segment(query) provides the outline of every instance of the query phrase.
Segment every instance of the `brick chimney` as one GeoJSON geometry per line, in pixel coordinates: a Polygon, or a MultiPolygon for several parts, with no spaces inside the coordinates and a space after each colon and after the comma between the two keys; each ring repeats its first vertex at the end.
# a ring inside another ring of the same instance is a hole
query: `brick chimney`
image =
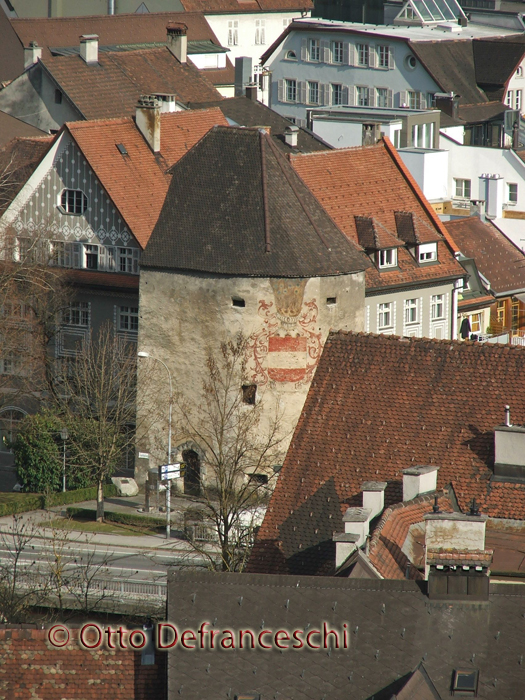
{"type": "Polygon", "coordinates": [[[88,64],[98,63],[98,51],[99,37],[95,34],[88,35],[84,35],[80,36],[80,57],[88,64]]]}
{"type": "Polygon", "coordinates": [[[24,68],[27,68],[36,63],[42,56],[42,47],[39,47],[36,41],[30,41],[28,47],[24,47],[24,68]]]}
{"type": "Polygon", "coordinates": [[[150,95],[142,95],[139,99],[136,108],[136,115],[135,119],[136,125],[139,130],[154,153],[160,152],[161,107],[161,101],[154,96],[150,95]]]}
{"type": "Polygon", "coordinates": [[[403,502],[411,500],[425,493],[435,491],[437,487],[437,474],[439,467],[435,466],[417,466],[403,470],[403,502]]]}
{"type": "Polygon", "coordinates": [[[187,26],[182,23],[169,22],[166,28],[167,32],[167,46],[173,55],[183,64],[187,63],[187,26]]]}

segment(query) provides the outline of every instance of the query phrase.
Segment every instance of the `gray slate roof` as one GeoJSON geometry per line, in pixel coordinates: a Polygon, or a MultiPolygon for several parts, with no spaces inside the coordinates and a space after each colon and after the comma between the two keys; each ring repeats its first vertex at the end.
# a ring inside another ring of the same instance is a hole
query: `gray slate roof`
{"type": "MultiPolygon", "coordinates": [[[[171,570],[168,581],[168,618],[179,630],[198,629],[202,621],[210,622],[208,629],[225,630],[251,629],[257,634],[262,630],[310,630],[322,628],[324,621],[332,629],[341,630],[344,622],[348,624],[350,649],[338,649],[324,650],[224,650],[195,649],[187,652],[177,647],[168,653],[168,700],[200,700],[207,697],[232,699],[237,695],[261,694],[262,700],[369,700],[390,700],[421,662],[441,698],[449,698],[453,670],[458,669],[479,669],[479,698],[486,700],[518,700],[522,698],[525,679],[525,592],[520,585],[491,586],[490,602],[480,604],[449,602],[431,603],[415,582],[217,573],[171,570]]],[[[400,697],[421,700],[433,697],[420,683],[419,693],[404,692],[400,697]]]]}
{"type": "Polygon", "coordinates": [[[341,232],[264,131],[232,127],[215,127],[171,169],[172,179],[165,202],[141,262],[144,268],[189,270],[219,274],[273,277],[307,277],[339,275],[361,271],[371,265],[364,253],[341,232]]]}

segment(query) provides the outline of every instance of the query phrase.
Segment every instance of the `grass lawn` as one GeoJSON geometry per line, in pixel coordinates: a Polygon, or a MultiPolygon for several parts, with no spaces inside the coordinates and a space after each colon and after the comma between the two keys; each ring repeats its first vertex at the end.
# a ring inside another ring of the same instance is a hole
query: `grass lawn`
{"type": "Polygon", "coordinates": [[[113,522],[109,522],[99,523],[94,520],[90,520],[83,518],[57,518],[49,521],[42,521],[41,525],[47,527],[54,527],[58,529],[62,529],[98,533],[115,534],[123,536],[151,535],[156,534],[163,529],[155,529],[145,526],[143,527],[126,525],[113,522]]]}

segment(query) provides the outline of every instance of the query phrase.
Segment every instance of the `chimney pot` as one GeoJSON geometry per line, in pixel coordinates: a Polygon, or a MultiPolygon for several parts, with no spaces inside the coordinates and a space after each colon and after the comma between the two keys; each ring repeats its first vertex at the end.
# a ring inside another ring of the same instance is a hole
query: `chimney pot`
{"type": "Polygon", "coordinates": [[[88,64],[98,63],[98,47],[99,37],[95,34],[88,35],[84,35],[80,36],[80,57],[88,64]]]}
{"type": "Polygon", "coordinates": [[[245,93],[247,98],[253,101],[257,101],[257,94],[258,88],[257,84],[253,83],[246,86],[245,93]]]}
{"type": "Polygon", "coordinates": [[[384,509],[384,496],[387,485],[387,482],[374,482],[365,482],[361,485],[363,504],[363,508],[370,510],[370,520],[381,514],[384,509]]]}
{"type": "Polygon", "coordinates": [[[294,125],[290,125],[285,128],[284,132],[285,140],[286,144],[292,148],[297,148],[299,128],[294,125]]]}
{"type": "Polygon", "coordinates": [[[142,95],[139,99],[136,108],[136,125],[143,136],[154,153],[160,152],[161,105],[161,101],[153,95],[142,95]]]}
{"type": "Polygon", "coordinates": [[[357,535],[356,547],[360,547],[364,545],[369,534],[369,525],[371,517],[371,513],[370,509],[355,507],[351,507],[346,510],[343,520],[346,534],[357,535]]]}
{"type": "Polygon", "coordinates": [[[166,28],[167,34],[167,47],[176,58],[183,64],[187,63],[187,26],[182,23],[169,22],[166,28]]]}

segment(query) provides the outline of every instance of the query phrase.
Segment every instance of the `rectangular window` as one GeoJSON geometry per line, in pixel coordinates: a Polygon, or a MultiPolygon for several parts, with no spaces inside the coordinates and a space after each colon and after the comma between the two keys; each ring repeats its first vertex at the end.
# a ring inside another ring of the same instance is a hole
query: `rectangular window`
{"type": "Polygon", "coordinates": [[[418,246],[418,259],[420,263],[435,261],[437,258],[437,242],[422,244],[418,246]]]}
{"type": "Polygon", "coordinates": [[[297,102],[297,81],[294,79],[285,79],[285,100],[288,102],[297,102]]]}
{"type": "Polygon", "coordinates": [[[419,319],[419,301],[416,297],[416,299],[411,299],[405,300],[404,304],[405,318],[405,323],[408,324],[414,323],[418,323],[419,319]]]}
{"type": "Polygon", "coordinates": [[[408,105],[410,109],[418,109],[419,106],[418,93],[414,91],[407,91],[407,93],[408,105]]]}
{"type": "Polygon", "coordinates": [[[356,86],[357,94],[357,102],[359,106],[369,106],[369,92],[368,87],[360,86],[356,86]]]}
{"type": "Polygon", "coordinates": [[[455,196],[459,198],[463,198],[470,199],[471,195],[471,179],[454,179],[455,185],[455,196]]]}
{"type": "Polygon", "coordinates": [[[433,110],[436,106],[436,102],[435,93],[427,93],[427,108],[433,108],[433,110]]]}
{"type": "Polygon", "coordinates": [[[388,107],[388,88],[376,88],[376,106],[385,108],[388,107]]]}
{"type": "Polygon", "coordinates": [[[505,103],[508,107],[513,108],[514,92],[513,90],[508,90],[506,96],[505,103]]]}
{"type": "Polygon", "coordinates": [[[120,307],[119,320],[119,330],[123,331],[138,332],[138,307],[125,307],[120,307]]]}
{"type": "Polygon", "coordinates": [[[378,328],[381,329],[393,328],[393,323],[392,302],[389,303],[383,303],[378,305],[378,328]]]}
{"type": "Polygon", "coordinates": [[[339,106],[343,104],[342,91],[342,84],[331,84],[332,96],[332,105],[339,106]]]}
{"type": "Polygon", "coordinates": [[[478,314],[474,314],[470,317],[471,327],[471,332],[474,333],[480,333],[481,331],[481,323],[482,315],[483,314],[479,313],[478,314]]]}
{"type": "Polygon", "coordinates": [[[231,46],[238,45],[238,20],[229,20],[228,23],[228,45],[231,46]]]}
{"type": "Polygon", "coordinates": [[[378,48],[378,64],[380,68],[388,68],[390,61],[390,50],[389,46],[380,45],[378,48]]]}
{"type": "Polygon", "coordinates": [[[358,66],[369,66],[369,44],[357,44],[357,48],[358,66]]]}
{"type": "Polygon", "coordinates": [[[309,104],[314,104],[314,105],[319,103],[319,82],[314,82],[308,81],[308,100],[309,104]]]}
{"type": "Polygon", "coordinates": [[[18,375],[22,374],[22,365],[20,357],[20,354],[13,351],[7,351],[5,357],[0,360],[0,374],[7,375],[18,375]]]}
{"type": "Polygon", "coordinates": [[[85,268],[87,269],[98,270],[99,253],[98,245],[89,245],[84,245],[85,261],[85,268]]]}
{"type": "Polygon", "coordinates": [[[339,41],[334,41],[332,44],[332,62],[338,64],[343,64],[343,42],[339,41]]]}
{"type": "Polygon", "coordinates": [[[521,110],[522,98],[522,90],[516,90],[515,93],[515,109],[520,111],[521,110]]]}
{"type": "Polygon", "coordinates": [[[518,199],[518,184],[516,183],[507,183],[507,192],[508,202],[513,204],[517,203],[518,199]]]}
{"type": "Polygon", "coordinates": [[[519,327],[519,301],[513,301],[511,308],[511,326],[512,330],[517,330],[519,327]]]}
{"type": "Polygon", "coordinates": [[[134,263],[133,248],[126,248],[118,247],[118,263],[119,267],[118,268],[120,272],[124,272],[131,273],[136,272],[134,263]]]}
{"type": "Polygon", "coordinates": [[[265,45],[265,19],[255,19],[255,45],[265,45]]]}
{"type": "Polygon", "coordinates": [[[378,253],[378,264],[379,268],[393,267],[397,265],[397,249],[393,248],[393,249],[380,250],[378,253]]]}
{"type": "Polygon", "coordinates": [[[502,330],[505,326],[505,305],[506,307],[505,301],[498,301],[497,304],[496,314],[497,322],[499,327],[498,330],[502,330]]]}
{"type": "Polygon", "coordinates": [[[62,317],[62,324],[72,326],[88,327],[90,322],[89,313],[89,302],[72,302],[68,309],[64,310],[62,317]]]}
{"type": "Polygon", "coordinates": [[[309,39],[308,48],[308,61],[319,62],[320,60],[320,41],[316,39],[309,39]]]}
{"type": "Polygon", "coordinates": [[[431,319],[435,320],[444,318],[444,297],[443,293],[438,295],[433,295],[431,298],[431,319]]]}

